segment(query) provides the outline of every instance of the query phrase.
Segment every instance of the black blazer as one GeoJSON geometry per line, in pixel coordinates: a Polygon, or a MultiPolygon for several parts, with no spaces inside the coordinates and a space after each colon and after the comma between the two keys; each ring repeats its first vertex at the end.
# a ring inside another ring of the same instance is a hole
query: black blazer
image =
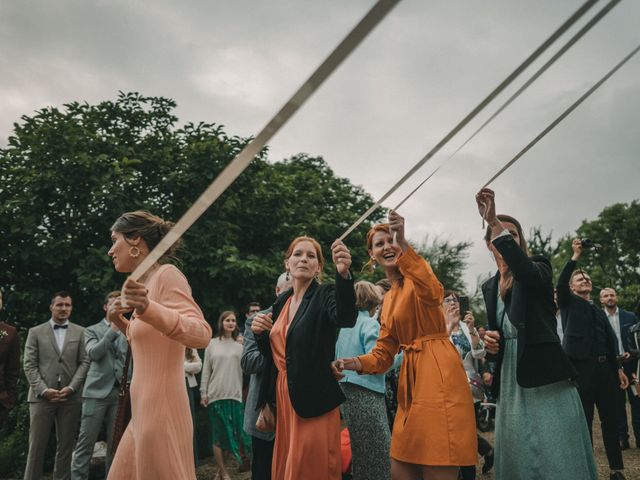
{"type": "MultiPolygon", "coordinates": [[[[330,364],[335,358],[335,345],[340,327],[351,327],[355,325],[358,313],[355,302],[354,279],[345,279],[337,273],[335,285],[323,284],[313,281],[306,292],[298,309],[288,328],[285,348],[289,394],[292,405],[298,415],[304,418],[309,418],[319,416],[334,409],[346,399],[331,371],[330,364]]],[[[269,335],[265,333],[256,337],[258,347],[265,358],[265,373],[261,382],[258,406],[262,406],[268,401],[274,403],[277,374],[277,370],[273,361],[269,335]]],[[[293,293],[292,288],[279,296],[273,306],[273,319],[275,324],[286,302],[293,293]]]]}
{"type": "Polygon", "coordinates": [[[616,357],[618,347],[616,336],[604,312],[599,308],[594,308],[590,302],[571,292],[569,285],[571,274],[576,268],[577,262],[570,260],[563,269],[558,279],[557,288],[557,295],[558,305],[560,309],[564,335],[563,340],[563,346],[569,357],[573,360],[587,360],[592,354],[592,349],[594,329],[593,322],[594,314],[599,314],[603,316],[603,321],[607,334],[607,357],[613,369],[617,369],[618,365],[616,357]]]}
{"type": "MultiPolygon", "coordinates": [[[[505,310],[509,320],[517,329],[517,358],[516,379],[519,385],[524,388],[537,387],[576,377],[576,372],[563,350],[557,333],[552,278],[552,268],[550,262],[543,256],[527,257],[510,235],[497,237],[493,243],[504,259],[514,277],[513,287],[505,299],[505,310]]],[[[499,272],[482,285],[483,293],[486,305],[490,330],[499,330],[503,337],[497,316],[497,303],[499,272]]],[[[495,398],[499,395],[500,374],[504,351],[504,340],[501,339],[492,389],[495,398]]]]}

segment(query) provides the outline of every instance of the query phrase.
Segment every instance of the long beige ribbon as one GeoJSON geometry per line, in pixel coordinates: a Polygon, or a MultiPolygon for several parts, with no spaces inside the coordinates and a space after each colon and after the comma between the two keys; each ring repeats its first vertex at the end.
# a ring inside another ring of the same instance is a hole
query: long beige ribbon
{"type": "Polygon", "coordinates": [[[168,250],[215,201],[248,166],[254,158],[268,142],[362,41],[401,0],[379,0],[364,17],[305,82],[257,135],[243,149],[209,186],[135,270],[130,276],[136,281],[168,251],[168,250]]]}
{"type": "Polygon", "coordinates": [[[520,95],[556,61],[596,24],[611,10],[622,0],[611,0],[595,15],[542,66],[514,93],[486,120],[439,166],[432,172],[394,207],[393,210],[397,210],[402,205],[425,184],[428,180],[432,178],[441,167],[446,164],[458,153],[520,95]]]}
{"type": "Polygon", "coordinates": [[[528,144],[514,157],[497,172],[491,179],[486,182],[482,188],[489,186],[494,181],[536,144],[540,140],[581,104],[585,100],[603,84],[640,50],[640,45],[639,45],[626,56],[602,78],[589,89],[577,100],[550,124],[528,144]]]}
{"type": "Polygon", "coordinates": [[[465,117],[437,144],[363,214],[338,238],[343,240],[376,210],[380,207],[382,203],[410,178],[481,111],[498,95],[508,86],[531,64],[596,3],[598,0],[588,0],[568,19],[542,44],[501,83],[477,106],[465,117]]]}

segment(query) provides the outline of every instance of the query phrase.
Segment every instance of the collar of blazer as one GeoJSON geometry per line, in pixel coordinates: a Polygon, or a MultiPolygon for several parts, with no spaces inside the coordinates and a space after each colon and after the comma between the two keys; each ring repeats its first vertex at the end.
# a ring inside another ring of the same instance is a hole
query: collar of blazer
{"type": "MultiPolygon", "coordinates": [[[[290,333],[304,314],[309,304],[311,298],[316,290],[320,285],[318,281],[314,279],[309,286],[306,291],[296,313],[289,326],[287,332],[287,338],[290,334],[290,333]]],[[[273,314],[274,323],[279,316],[286,302],[293,294],[293,287],[279,296],[274,305],[273,314]]]]}

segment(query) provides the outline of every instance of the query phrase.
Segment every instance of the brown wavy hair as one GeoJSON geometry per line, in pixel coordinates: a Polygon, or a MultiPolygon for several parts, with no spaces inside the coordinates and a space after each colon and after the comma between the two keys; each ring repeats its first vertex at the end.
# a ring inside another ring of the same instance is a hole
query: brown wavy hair
{"type": "MultiPolygon", "coordinates": [[[[159,217],[145,210],[136,210],[138,211],[127,212],[121,215],[110,228],[111,231],[123,234],[126,239],[134,239],[139,237],[143,239],[150,251],[154,249],[162,239],[171,229],[174,225],[173,222],[166,221],[159,217]]],[[[173,245],[160,259],[160,263],[165,263],[171,260],[176,260],[175,253],[180,245],[180,241],[176,241],[173,245]]]]}

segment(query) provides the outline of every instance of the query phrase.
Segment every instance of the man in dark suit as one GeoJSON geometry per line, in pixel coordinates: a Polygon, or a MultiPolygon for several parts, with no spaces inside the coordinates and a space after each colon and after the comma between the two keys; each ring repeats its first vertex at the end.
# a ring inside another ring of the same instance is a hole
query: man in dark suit
{"type": "Polygon", "coordinates": [[[557,299],[561,314],[564,335],[563,346],[578,373],[578,390],[590,431],[592,432],[594,406],[597,406],[602,428],[602,434],[610,469],[610,479],[615,480],[624,479],[622,454],[618,437],[618,391],[628,387],[628,380],[617,360],[618,352],[616,336],[604,312],[591,301],[592,284],[589,275],[581,270],[576,270],[577,262],[582,254],[582,245],[580,239],[574,239],[572,243],[573,255],[560,274],[557,286],[557,299]]]}
{"type": "MultiPolygon", "coordinates": [[[[10,410],[15,406],[16,400],[16,387],[19,374],[20,352],[20,348],[19,339],[16,328],[4,322],[0,321],[0,424],[4,424],[10,410]]],[[[0,311],[2,310],[3,304],[3,295],[0,289],[0,311]]]]}
{"type": "MultiPolygon", "coordinates": [[[[629,343],[629,329],[639,321],[634,313],[618,308],[618,301],[616,291],[612,288],[603,288],[600,293],[600,301],[611,325],[616,335],[616,339],[618,343],[619,355],[626,376],[630,379],[637,368],[637,360],[631,357],[629,343]]],[[[630,388],[620,391],[619,406],[619,436],[622,450],[630,448],[629,439],[629,432],[626,411],[626,399],[628,395],[631,410],[632,426],[636,442],[636,447],[640,446],[640,399],[633,394],[630,388]]]]}
{"type": "Polygon", "coordinates": [[[24,480],[37,480],[41,478],[45,453],[52,425],[55,421],[57,443],[53,480],[66,480],[70,478],[71,457],[78,431],[82,403],[80,391],[88,370],[88,363],[85,351],[84,328],[69,321],[72,309],[72,300],[68,292],[57,292],[52,298],[50,306],[51,317],[49,321],[30,329],[26,340],[23,364],[25,374],[30,385],[28,396],[30,411],[29,451],[24,476],[24,480]]]}

